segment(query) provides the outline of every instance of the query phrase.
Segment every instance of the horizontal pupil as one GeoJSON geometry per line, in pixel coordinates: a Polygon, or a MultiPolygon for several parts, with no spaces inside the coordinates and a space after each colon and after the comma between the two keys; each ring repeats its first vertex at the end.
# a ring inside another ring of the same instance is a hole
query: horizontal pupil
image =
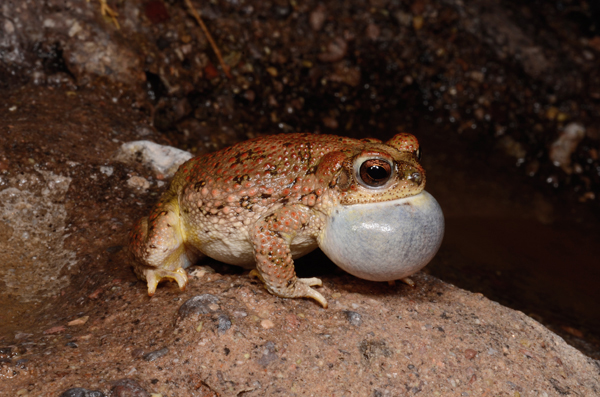
{"type": "Polygon", "coordinates": [[[376,179],[382,179],[387,177],[388,175],[387,171],[382,167],[376,165],[369,167],[368,173],[371,178],[376,179]]]}

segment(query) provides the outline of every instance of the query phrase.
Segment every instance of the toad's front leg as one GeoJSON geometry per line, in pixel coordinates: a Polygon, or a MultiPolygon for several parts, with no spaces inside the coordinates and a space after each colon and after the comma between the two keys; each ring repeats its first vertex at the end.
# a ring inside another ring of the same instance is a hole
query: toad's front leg
{"type": "Polygon", "coordinates": [[[149,217],[145,217],[138,221],[130,235],[130,249],[135,259],[134,270],[138,277],[147,282],[149,296],[153,295],[159,282],[165,279],[170,279],[176,281],[181,290],[185,289],[188,281],[187,272],[183,269],[190,265],[196,259],[196,255],[186,248],[180,224],[179,208],[176,200],[165,197],[154,207],[149,217]]]}
{"type": "Polygon", "coordinates": [[[297,233],[308,226],[311,218],[310,210],[305,207],[292,205],[282,207],[258,221],[253,230],[252,239],[256,261],[257,271],[252,273],[260,278],[269,292],[275,295],[286,298],[299,298],[303,297],[315,299],[326,309],[327,301],[320,293],[311,288],[311,286],[322,286],[322,281],[317,278],[297,278],[290,248],[290,244],[297,233]]]}

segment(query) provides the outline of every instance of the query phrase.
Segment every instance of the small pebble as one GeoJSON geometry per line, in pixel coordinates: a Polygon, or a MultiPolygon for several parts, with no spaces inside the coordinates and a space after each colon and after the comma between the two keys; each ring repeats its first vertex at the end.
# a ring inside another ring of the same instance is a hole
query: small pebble
{"type": "Polygon", "coordinates": [[[89,317],[90,316],[84,316],[82,317],[71,321],[66,325],[71,326],[83,325],[88,321],[89,317]]]}
{"type": "Polygon", "coordinates": [[[321,30],[326,19],[325,8],[321,3],[310,13],[309,18],[309,23],[313,31],[317,31],[321,30]]]}
{"type": "Polygon", "coordinates": [[[374,40],[378,39],[380,35],[380,28],[375,24],[369,24],[367,27],[366,31],[366,35],[369,39],[374,40]]]}
{"type": "Polygon", "coordinates": [[[218,333],[222,335],[222,334],[226,333],[226,331],[230,329],[232,325],[230,318],[226,315],[221,313],[218,317],[218,325],[217,327],[218,333]]]}
{"type": "Polygon", "coordinates": [[[215,310],[218,306],[219,299],[215,296],[210,294],[201,294],[193,297],[189,299],[179,308],[178,313],[181,318],[185,318],[193,314],[207,314],[215,310]]]}
{"type": "Polygon", "coordinates": [[[274,327],[274,323],[270,320],[267,319],[263,320],[262,320],[260,324],[261,324],[262,328],[266,329],[270,329],[274,327]]]}
{"type": "Polygon", "coordinates": [[[412,23],[413,18],[411,14],[401,11],[397,11],[394,15],[400,25],[407,27],[411,25],[412,23]]]}
{"type": "Polygon", "coordinates": [[[106,175],[106,176],[110,176],[113,174],[114,170],[114,168],[113,167],[105,166],[100,166],[100,172],[106,175]]]}
{"type": "Polygon", "coordinates": [[[111,397],[150,397],[150,395],[145,389],[141,387],[138,382],[132,379],[122,379],[113,383],[113,386],[111,390],[111,397]]]}
{"type": "Polygon", "coordinates": [[[144,353],[143,349],[137,348],[131,352],[132,357],[135,358],[141,358],[144,354],[144,353]]]}
{"type": "Polygon", "coordinates": [[[272,67],[268,67],[266,70],[271,76],[276,77],[278,74],[278,72],[276,68],[272,67]]]}
{"type": "Polygon", "coordinates": [[[326,52],[322,53],[318,55],[319,60],[323,62],[327,62],[331,63],[340,61],[346,56],[348,48],[347,41],[340,37],[337,37],[328,44],[326,48],[326,52]]]}
{"type": "Polygon", "coordinates": [[[145,179],[145,178],[138,176],[133,176],[128,179],[127,183],[129,187],[142,190],[148,190],[150,187],[150,182],[145,179]]]}
{"type": "Polygon", "coordinates": [[[418,15],[412,19],[413,27],[415,30],[419,30],[423,27],[424,23],[424,20],[422,16],[418,15]]]}
{"type": "Polygon", "coordinates": [[[328,128],[333,129],[337,129],[339,125],[337,120],[335,118],[327,116],[323,118],[323,124],[328,128]]]}
{"type": "Polygon", "coordinates": [[[47,335],[55,334],[64,332],[67,329],[63,326],[56,326],[54,327],[53,327],[44,331],[43,333],[47,335]]]}
{"type": "Polygon", "coordinates": [[[263,347],[263,353],[261,357],[257,360],[259,364],[265,367],[270,363],[278,359],[278,357],[276,354],[276,346],[272,341],[268,341],[263,347]]]}
{"type": "Polygon", "coordinates": [[[345,314],[348,321],[351,325],[358,326],[362,325],[362,317],[359,313],[352,311],[344,311],[344,315],[345,314]]]}
{"type": "Polygon", "coordinates": [[[549,152],[549,157],[552,161],[554,165],[562,168],[568,174],[572,173],[571,160],[571,156],[576,150],[579,144],[585,137],[586,128],[582,124],[573,122],[567,125],[559,136],[551,145],[549,152]]]}
{"type": "Polygon", "coordinates": [[[478,352],[472,349],[466,349],[464,352],[464,354],[465,358],[470,360],[476,357],[477,353],[478,352]]]}
{"type": "Polygon", "coordinates": [[[145,361],[151,362],[165,355],[169,352],[169,349],[167,347],[151,352],[147,353],[142,356],[145,361]]]}
{"type": "Polygon", "coordinates": [[[97,390],[90,390],[83,388],[72,388],[67,390],[60,395],[60,397],[106,397],[105,394],[97,390]]]}

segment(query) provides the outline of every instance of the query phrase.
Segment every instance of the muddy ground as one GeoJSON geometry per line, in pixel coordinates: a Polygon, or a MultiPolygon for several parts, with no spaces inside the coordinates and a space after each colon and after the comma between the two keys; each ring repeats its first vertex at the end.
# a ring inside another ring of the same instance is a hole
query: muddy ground
{"type": "Polygon", "coordinates": [[[600,35],[597,31],[598,8],[584,1],[548,5],[544,2],[407,2],[379,0],[368,2],[216,2],[196,4],[232,71],[227,79],[205,37],[182,3],[165,1],[116,1],[107,3],[119,14],[115,20],[101,15],[99,1],[6,1],[0,7],[0,200],[0,357],[1,395],[56,395],[75,386],[126,396],[137,386],[162,395],[413,395],[484,395],[599,394],[597,362],[584,357],[530,318],[443,283],[438,278],[527,313],[592,358],[600,358],[599,266],[599,184],[600,35]],[[165,179],[139,164],[118,162],[114,155],[123,142],[145,139],[202,154],[260,134],[299,131],[388,138],[401,129],[415,133],[424,147],[429,191],[438,199],[446,215],[447,233],[440,253],[418,278],[418,288],[384,286],[346,276],[318,252],[301,260],[299,273],[324,278],[324,294],[334,302],[327,312],[310,302],[275,299],[241,271],[212,261],[203,262],[218,273],[200,271],[184,294],[168,283],[151,299],[131,271],[126,249],[127,233],[133,222],[147,211],[165,187],[165,179]],[[186,299],[210,293],[205,313],[177,314],[186,299]],[[138,382],[138,386],[113,383],[124,378],[138,382]]]}

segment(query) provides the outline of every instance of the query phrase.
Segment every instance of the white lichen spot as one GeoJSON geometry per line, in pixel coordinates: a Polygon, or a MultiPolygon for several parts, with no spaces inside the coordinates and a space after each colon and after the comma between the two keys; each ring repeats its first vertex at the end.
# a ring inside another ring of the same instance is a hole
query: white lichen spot
{"type": "Polygon", "coordinates": [[[193,157],[191,153],[170,146],[160,145],[150,141],[132,141],[122,145],[116,157],[117,160],[128,163],[136,161],[140,161],[146,166],[152,169],[155,173],[160,174],[166,177],[170,177],[174,175],[180,165],[193,157]]]}
{"type": "Polygon", "coordinates": [[[100,172],[110,177],[113,173],[114,172],[114,168],[109,166],[100,166],[100,172]]]}

